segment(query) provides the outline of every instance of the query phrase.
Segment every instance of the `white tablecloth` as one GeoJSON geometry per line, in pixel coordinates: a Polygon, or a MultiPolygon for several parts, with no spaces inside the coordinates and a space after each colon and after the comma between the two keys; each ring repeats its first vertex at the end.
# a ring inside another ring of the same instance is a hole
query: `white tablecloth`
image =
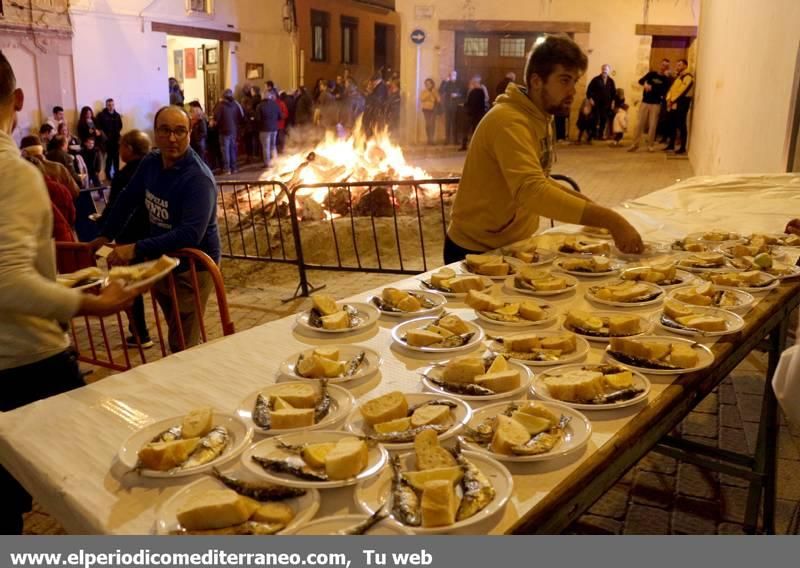
{"type": "MultiPolygon", "coordinates": [[[[314,344],[335,343],[343,340],[301,335],[295,328],[294,317],[287,317],[108,378],[81,389],[35,403],[0,416],[0,460],[70,533],[149,533],[152,529],[158,505],[195,478],[152,480],[122,476],[124,468],[114,460],[119,447],[133,431],[152,422],[184,413],[198,406],[209,405],[223,411],[233,411],[247,394],[276,381],[279,364],[290,354],[314,344]]],[[[623,205],[620,210],[642,230],[646,239],[667,241],[693,231],[716,228],[740,231],[780,231],[790,216],[800,216],[800,178],[789,176],[727,176],[723,178],[695,178],[623,205]]],[[[641,409],[644,405],[613,411],[587,413],[593,424],[592,439],[582,455],[534,464],[509,464],[515,483],[514,496],[503,512],[469,530],[476,533],[502,533],[598,448],[604,444],[641,409]]],[[[422,390],[416,370],[428,363],[391,344],[390,329],[397,322],[383,319],[378,326],[346,340],[378,350],[385,359],[378,375],[355,384],[351,390],[361,401],[395,389],[411,392],[422,390]]],[[[322,505],[317,517],[356,511],[352,489],[323,490],[322,505]]],[[[582,295],[586,287],[597,281],[583,281],[577,294],[552,301],[561,312],[572,307],[590,307],[582,295]]],[[[653,377],[652,401],[671,381],[671,377],[653,377]]],[[[461,304],[449,304],[447,308],[471,320],[475,315],[461,304]]],[[[587,361],[600,361],[602,350],[594,346],[587,361]]],[[[399,281],[398,286],[418,287],[415,278],[399,281]]],[[[657,307],[633,311],[653,314],[657,307]]],[[[369,291],[350,300],[365,300],[369,291]]],[[[498,333],[508,328],[493,328],[498,333]]]]}

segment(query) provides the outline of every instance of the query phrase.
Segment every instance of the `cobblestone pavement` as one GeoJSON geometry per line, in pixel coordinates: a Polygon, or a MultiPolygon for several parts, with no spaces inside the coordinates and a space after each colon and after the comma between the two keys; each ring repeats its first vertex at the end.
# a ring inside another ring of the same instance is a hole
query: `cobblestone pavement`
{"type": "MultiPolygon", "coordinates": [[[[583,516],[567,532],[581,534],[741,534],[746,498],[746,485],[738,479],[712,473],[652,452],[636,465],[583,516]]],[[[638,197],[692,175],[688,160],[667,159],[663,153],[628,153],[619,148],[609,148],[602,142],[589,146],[559,146],[556,171],[574,177],[588,196],[602,204],[613,205],[638,197]]],[[[736,451],[752,452],[755,444],[765,364],[763,358],[753,355],[691,413],[676,432],[685,438],[736,451]]],[[[272,264],[255,266],[250,279],[245,261],[222,260],[222,274],[236,273],[235,286],[228,286],[227,295],[232,318],[237,332],[291,315],[306,305],[306,299],[282,300],[291,297],[297,284],[297,270],[290,265],[272,264]]],[[[796,532],[798,503],[800,499],[800,427],[783,423],[780,430],[778,481],[777,527],[779,533],[796,532]]],[[[397,275],[339,273],[327,271],[310,271],[309,278],[313,285],[326,284],[326,291],[338,297],[345,297],[397,280],[397,275]]],[[[450,148],[414,147],[405,152],[409,161],[436,175],[459,174],[465,154],[450,148]]],[[[37,505],[26,518],[26,532],[33,534],[59,534],[64,532],[57,522],[37,505]]],[[[207,310],[209,335],[213,338],[221,336],[217,305],[212,300],[207,310]]],[[[258,178],[259,170],[245,170],[237,178],[258,178]]],[[[98,380],[107,375],[103,369],[96,369],[89,380],[98,380]]],[[[148,360],[158,358],[157,349],[147,351],[148,360]]],[[[112,344],[121,342],[120,335],[112,333],[112,344]]]]}

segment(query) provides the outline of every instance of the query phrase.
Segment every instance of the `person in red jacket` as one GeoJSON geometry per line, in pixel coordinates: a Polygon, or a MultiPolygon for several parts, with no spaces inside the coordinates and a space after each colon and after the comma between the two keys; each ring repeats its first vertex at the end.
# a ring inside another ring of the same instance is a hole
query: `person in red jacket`
{"type": "Polygon", "coordinates": [[[280,97],[276,97],[275,100],[280,108],[281,116],[280,120],[278,122],[278,130],[276,147],[278,155],[279,154],[283,153],[285,143],[287,120],[289,115],[288,108],[284,101],[280,97]]]}
{"type": "Polygon", "coordinates": [[[48,176],[45,169],[40,161],[32,157],[24,158],[31,163],[39,170],[42,175],[46,185],[50,199],[53,216],[53,228],[52,235],[55,240],[61,242],[76,242],[74,231],[74,227],[76,219],[76,210],[72,195],[67,187],[53,178],[48,176]]]}

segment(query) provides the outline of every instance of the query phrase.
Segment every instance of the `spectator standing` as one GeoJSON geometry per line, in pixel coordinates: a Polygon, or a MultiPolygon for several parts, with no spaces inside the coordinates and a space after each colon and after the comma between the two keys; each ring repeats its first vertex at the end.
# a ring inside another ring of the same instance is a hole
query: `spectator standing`
{"type": "Polygon", "coordinates": [[[694,83],[694,77],[688,70],[688,62],[684,59],[679,59],[676,64],[677,77],[671,86],[666,96],[666,102],[669,119],[669,140],[665,151],[674,151],[676,136],[680,136],[681,146],[674,154],[685,154],[688,136],[687,117],[693,99],[694,83]]]}
{"type": "Polygon", "coordinates": [[[654,151],[654,147],[657,127],[662,105],[669,86],[669,78],[668,74],[670,63],[669,59],[665,58],[661,61],[659,71],[652,70],[639,79],[639,84],[643,86],[643,95],[638,117],[638,122],[633,141],[628,151],[636,151],[639,147],[642,135],[647,128],[647,143],[648,151],[654,151]]]}
{"type": "Polygon", "coordinates": [[[623,103],[615,108],[615,114],[612,126],[613,140],[610,144],[611,146],[618,147],[628,127],[628,119],[627,114],[628,104],[623,103]]]}
{"type": "Polygon", "coordinates": [[[206,148],[208,133],[207,117],[203,111],[201,104],[197,101],[193,101],[189,104],[190,108],[191,125],[190,144],[191,148],[207,163],[207,155],[206,148]]]}
{"type": "Polygon", "coordinates": [[[97,116],[95,122],[96,128],[100,130],[104,138],[106,155],[105,168],[106,179],[111,180],[120,168],[120,140],[123,127],[122,118],[115,108],[115,100],[109,97],[105,102],[105,107],[97,116]]]}
{"type": "Polygon", "coordinates": [[[265,99],[260,102],[255,111],[256,122],[258,126],[260,143],[261,143],[263,162],[265,168],[271,168],[273,154],[277,152],[276,145],[280,119],[282,115],[281,110],[272,93],[268,93],[265,99]]]}
{"type": "Polygon", "coordinates": [[[59,106],[54,106],[52,110],[52,116],[47,120],[47,124],[49,124],[53,129],[57,134],[59,125],[66,123],[65,122],[64,111],[63,107],[59,106]]]}
{"type": "MultiPolygon", "coordinates": [[[[0,392],[0,412],[6,412],[36,401],[84,386],[75,353],[71,348],[65,325],[75,315],[110,315],[128,306],[134,295],[114,281],[95,296],[67,288],[55,282],[56,268],[52,234],[53,216],[45,184],[39,172],[22,158],[10,135],[17,121],[16,113],[23,109],[24,94],[16,85],[14,72],[5,56],[0,51],[0,169],[4,178],[0,188],[0,274],[0,378],[3,388],[0,392]]],[[[4,467],[0,466],[0,492],[3,496],[3,505],[0,509],[0,534],[22,534],[24,513],[32,508],[32,498],[4,467]]]]}
{"type": "Polygon", "coordinates": [[[281,115],[281,119],[279,120],[276,144],[276,150],[278,154],[284,153],[283,152],[285,144],[287,126],[289,115],[289,110],[282,97],[286,93],[283,92],[274,99],[280,108],[281,115]]]}
{"type": "Polygon", "coordinates": [[[318,124],[326,130],[331,130],[335,129],[338,122],[338,108],[337,103],[332,91],[333,82],[328,82],[323,80],[320,85],[320,90],[317,102],[317,109],[316,113],[318,117],[318,124]]]}
{"type": "Polygon", "coordinates": [[[600,140],[605,139],[606,125],[610,118],[616,91],[615,81],[610,77],[611,67],[609,64],[603,64],[601,68],[601,73],[593,78],[590,82],[587,89],[587,97],[591,102],[594,112],[597,129],[595,135],[600,140]]]}
{"type": "Polygon", "coordinates": [[[88,187],[98,187],[101,185],[99,175],[102,168],[102,163],[99,149],[96,146],[96,138],[92,136],[88,136],[83,142],[80,154],[87,169],[88,181],[88,187]]]}
{"type": "Polygon", "coordinates": [[[486,90],[482,84],[479,76],[475,76],[471,81],[466,103],[465,108],[468,121],[463,136],[460,151],[466,151],[468,141],[471,137],[480,121],[486,113],[488,104],[486,90]]]}
{"type": "MultiPolygon", "coordinates": [[[[189,145],[190,118],[182,107],[171,106],[160,109],[156,114],[154,126],[158,151],[151,152],[142,160],[136,173],[120,195],[104,226],[102,236],[92,242],[95,249],[116,238],[134,209],[143,202],[149,216],[149,236],[134,243],[118,245],[108,258],[110,264],[127,264],[138,258],[151,259],[184,248],[195,248],[204,252],[217,264],[220,260],[220,242],[217,221],[217,187],[213,174],[189,145]]],[[[175,278],[177,306],[173,304],[168,283],[163,280],[154,286],[153,293],[166,317],[169,327],[169,342],[172,353],[182,350],[178,321],[183,331],[185,348],[195,345],[200,341],[199,321],[213,286],[211,276],[199,267],[197,277],[199,289],[195,290],[192,277],[186,266],[179,266],[175,278]],[[199,297],[200,315],[197,310],[195,294],[199,297]]]]}
{"type": "Polygon", "coordinates": [[[435,144],[435,128],[436,114],[440,104],[440,97],[435,87],[435,83],[432,78],[427,78],[424,83],[425,88],[420,92],[420,106],[422,110],[425,122],[426,137],[428,146],[435,144]]]}
{"type": "Polygon", "coordinates": [[[440,98],[444,107],[445,121],[445,136],[447,144],[457,144],[457,117],[459,105],[463,103],[465,94],[463,86],[458,80],[458,73],[454,69],[450,74],[449,78],[445,80],[440,84],[439,89],[440,98]]]}
{"type": "Polygon", "coordinates": [[[302,126],[311,124],[313,120],[314,110],[314,101],[305,86],[299,86],[297,93],[295,111],[295,125],[302,126]]]}
{"type": "Polygon", "coordinates": [[[181,88],[179,82],[173,77],[169,77],[169,99],[170,105],[183,106],[184,102],[184,92],[181,88]]]}
{"type": "Polygon", "coordinates": [[[93,110],[88,106],[84,106],[81,110],[77,127],[78,138],[82,143],[90,137],[98,138],[98,134],[95,123],[93,110]]]}
{"type": "Polygon", "coordinates": [[[243,109],[245,123],[244,128],[244,141],[249,164],[251,158],[255,159],[258,157],[259,149],[258,139],[259,131],[255,115],[255,109],[262,99],[260,91],[257,87],[251,86],[246,88],[241,100],[241,105],[243,109]]]}
{"type": "Polygon", "coordinates": [[[394,136],[397,136],[399,132],[401,105],[402,104],[401,97],[399,78],[394,78],[389,81],[387,90],[386,111],[386,123],[389,133],[394,136]]]}
{"type": "MultiPolygon", "coordinates": [[[[147,134],[139,130],[130,130],[120,137],[119,155],[125,165],[112,180],[108,204],[97,222],[101,232],[116,232],[116,243],[121,244],[130,244],[146,238],[149,233],[149,216],[143,200],[133,204],[124,227],[119,228],[105,227],[117,203],[122,192],[131,181],[145,156],[150,152],[151,142],[147,134]]],[[[145,318],[145,309],[143,297],[139,296],[134,301],[131,309],[128,328],[131,335],[125,339],[129,347],[137,347],[137,336],[142,348],[149,349],[153,344],[145,318]]],[[[142,258],[135,258],[134,262],[142,261],[142,258]]]]}
{"type": "Polygon", "coordinates": [[[388,89],[380,73],[376,73],[372,78],[370,85],[370,90],[366,98],[365,104],[364,123],[365,132],[368,137],[373,135],[385,126],[386,122],[386,106],[388,95],[388,89]]]}
{"type": "Polygon", "coordinates": [[[350,132],[352,132],[358,119],[363,116],[365,109],[365,99],[358,87],[356,83],[352,78],[347,78],[346,91],[343,101],[342,122],[344,127],[350,132]]]}
{"type": "Polygon", "coordinates": [[[502,80],[497,84],[495,92],[495,98],[506,92],[507,85],[516,81],[516,74],[513,72],[508,72],[502,80]]]}
{"type": "Polygon", "coordinates": [[[222,155],[222,163],[223,171],[229,174],[238,173],[238,154],[237,150],[239,126],[244,119],[244,112],[240,104],[234,100],[232,89],[225,89],[223,99],[217,106],[214,113],[215,122],[217,126],[222,155]]]}

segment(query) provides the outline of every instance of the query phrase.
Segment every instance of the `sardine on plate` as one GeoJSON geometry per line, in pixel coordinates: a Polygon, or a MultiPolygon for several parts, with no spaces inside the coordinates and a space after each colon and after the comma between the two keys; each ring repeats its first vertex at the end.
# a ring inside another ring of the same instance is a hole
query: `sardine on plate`
{"type": "Polygon", "coordinates": [[[571,418],[562,414],[558,423],[547,431],[534,435],[527,443],[511,447],[511,450],[514,455],[523,456],[539,455],[551,451],[563,438],[571,418]]]}
{"type": "Polygon", "coordinates": [[[451,409],[451,410],[457,408],[458,404],[450,400],[444,399],[430,399],[432,400],[425,401],[409,407],[407,411],[407,416],[410,416],[419,409],[423,407],[430,406],[445,406],[451,409]]]}
{"type": "Polygon", "coordinates": [[[292,475],[300,479],[311,481],[328,481],[328,475],[323,471],[312,468],[298,455],[291,455],[278,459],[256,456],[251,456],[252,460],[268,471],[292,475]]]}
{"type": "Polygon", "coordinates": [[[363,521],[350,527],[342,529],[333,534],[342,536],[357,535],[361,535],[365,534],[375,525],[387,517],[388,513],[384,512],[384,507],[382,507],[363,521]]]}
{"type": "Polygon", "coordinates": [[[365,359],[366,354],[363,350],[351,358],[347,364],[344,374],[345,377],[350,377],[354,375],[363,363],[365,359]]]}
{"type": "Polygon", "coordinates": [[[425,430],[433,430],[438,434],[442,433],[448,430],[447,426],[435,424],[427,424],[418,427],[403,431],[383,433],[374,433],[367,436],[367,440],[379,443],[403,443],[412,442],[419,433],[425,430]]]}
{"type": "Polygon", "coordinates": [[[321,387],[320,398],[315,407],[314,412],[314,422],[318,423],[328,415],[330,411],[332,400],[328,390],[328,379],[324,378],[321,381],[321,387]]]}
{"type": "Polygon", "coordinates": [[[271,397],[266,397],[262,394],[258,393],[252,414],[252,420],[258,427],[264,430],[269,430],[271,427],[271,413],[273,401],[271,397]]]}
{"type": "Polygon", "coordinates": [[[432,377],[428,375],[424,375],[430,382],[451,393],[474,396],[488,396],[496,394],[494,390],[472,383],[463,383],[449,382],[439,378],[432,377]]]}
{"type": "Polygon", "coordinates": [[[451,451],[458,464],[462,469],[464,474],[460,482],[463,494],[456,516],[456,520],[460,521],[470,518],[488,506],[496,496],[496,491],[487,477],[471,462],[463,455],[461,445],[457,442],[456,447],[451,451]]]}
{"type": "Polygon", "coordinates": [[[392,505],[391,513],[397,520],[403,524],[411,526],[419,526],[421,523],[421,511],[419,498],[414,490],[403,476],[399,455],[393,455],[391,464],[393,473],[391,497],[392,505]]]}
{"type": "Polygon", "coordinates": [[[219,457],[227,447],[230,441],[230,435],[227,429],[222,426],[216,426],[205,436],[200,441],[197,447],[187,460],[180,467],[185,469],[206,464],[219,457]]]}
{"type": "Polygon", "coordinates": [[[306,490],[301,488],[296,488],[273,484],[257,482],[244,481],[224,474],[214,467],[212,471],[213,476],[221,482],[227,487],[233,490],[240,495],[254,499],[258,501],[279,501],[302,496],[306,494],[306,490]]]}

